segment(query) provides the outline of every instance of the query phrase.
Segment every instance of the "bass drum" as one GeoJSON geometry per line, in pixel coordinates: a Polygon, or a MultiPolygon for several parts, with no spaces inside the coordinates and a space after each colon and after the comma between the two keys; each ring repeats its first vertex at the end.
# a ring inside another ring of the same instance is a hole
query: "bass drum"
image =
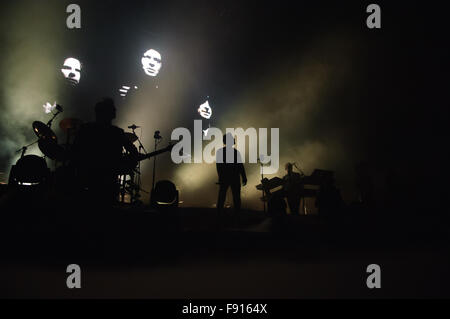
{"type": "Polygon", "coordinates": [[[9,183],[11,185],[17,185],[30,186],[39,185],[43,184],[49,180],[50,175],[50,171],[47,166],[46,162],[43,158],[36,155],[27,155],[22,157],[12,166],[10,174],[9,183]]]}

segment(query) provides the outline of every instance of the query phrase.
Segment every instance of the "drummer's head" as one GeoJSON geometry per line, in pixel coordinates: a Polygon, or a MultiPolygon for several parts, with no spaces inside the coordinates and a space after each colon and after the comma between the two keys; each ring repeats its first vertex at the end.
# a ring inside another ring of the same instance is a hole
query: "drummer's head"
{"type": "Polygon", "coordinates": [[[116,117],[116,111],[113,99],[109,98],[104,98],[102,101],[98,102],[95,106],[96,121],[99,122],[106,123],[104,122],[109,123],[116,117]]]}

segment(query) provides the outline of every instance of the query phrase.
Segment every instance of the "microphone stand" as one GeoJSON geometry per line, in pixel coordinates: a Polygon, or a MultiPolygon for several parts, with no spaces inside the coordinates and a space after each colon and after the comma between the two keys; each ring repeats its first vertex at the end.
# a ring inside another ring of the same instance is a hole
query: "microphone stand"
{"type": "MultiPolygon", "coordinates": [[[[137,181],[133,184],[135,184],[136,193],[135,193],[134,197],[139,198],[140,198],[141,182],[141,170],[140,172],[141,165],[140,161],[138,161],[137,174],[137,181]]],[[[144,147],[139,137],[138,138],[137,140],[139,145],[138,151],[140,155],[141,155],[143,150],[145,155],[147,152],[144,147]]],[[[134,135],[138,136],[135,132],[135,127],[131,127],[132,131],[134,135]]]]}
{"type": "MultiPolygon", "coordinates": [[[[306,216],[307,215],[306,210],[305,198],[302,193],[300,199],[302,200],[303,206],[303,212],[306,216]]],[[[298,167],[296,162],[294,162],[293,165],[298,170],[301,175],[301,178],[304,178],[305,176],[305,175],[302,169],[298,167]]]]}
{"type": "MultiPolygon", "coordinates": [[[[153,191],[155,186],[156,162],[156,156],[154,156],[153,166],[153,170],[152,187],[152,191],[153,191]]],[[[159,136],[159,131],[156,131],[154,135],[155,143],[154,151],[158,150],[157,149],[157,145],[160,143],[157,141],[163,139],[161,138],[163,137],[159,136]]]]}
{"type": "Polygon", "coordinates": [[[302,177],[306,175],[304,173],[301,169],[301,168],[298,167],[296,162],[293,163],[293,164],[296,169],[297,167],[297,170],[301,173],[302,177]]]}
{"type": "Polygon", "coordinates": [[[262,161],[258,158],[259,162],[260,162],[261,170],[261,181],[262,189],[264,208],[264,214],[266,214],[266,203],[265,192],[263,182],[264,177],[263,170],[263,165],[262,161]]]}

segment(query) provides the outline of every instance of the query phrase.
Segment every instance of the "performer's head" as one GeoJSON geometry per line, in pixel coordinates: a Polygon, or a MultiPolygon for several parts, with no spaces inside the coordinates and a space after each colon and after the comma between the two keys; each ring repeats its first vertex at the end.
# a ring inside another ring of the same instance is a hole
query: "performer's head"
{"type": "Polygon", "coordinates": [[[113,99],[109,98],[104,98],[102,101],[98,102],[95,106],[96,122],[103,123],[109,123],[109,125],[114,118],[115,120],[116,114],[116,110],[113,99]]]}
{"type": "Polygon", "coordinates": [[[289,163],[289,162],[285,164],[285,170],[288,172],[286,173],[291,173],[293,169],[293,167],[292,163],[289,163]]]}
{"type": "Polygon", "coordinates": [[[223,144],[227,145],[228,146],[233,146],[235,144],[235,140],[232,134],[230,133],[225,133],[227,134],[223,135],[223,144]]]}

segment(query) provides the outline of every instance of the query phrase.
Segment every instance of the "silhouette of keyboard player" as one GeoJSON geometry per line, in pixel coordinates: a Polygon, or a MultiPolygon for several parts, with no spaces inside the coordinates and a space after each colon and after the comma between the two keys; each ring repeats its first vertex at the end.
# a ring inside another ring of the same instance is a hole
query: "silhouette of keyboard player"
{"type": "Polygon", "coordinates": [[[72,152],[73,164],[75,168],[79,186],[95,198],[96,202],[104,204],[110,204],[117,201],[119,191],[118,176],[125,169],[124,165],[123,148],[128,152],[131,157],[137,158],[138,152],[136,148],[126,136],[123,129],[112,125],[112,121],[116,116],[116,109],[112,98],[106,98],[95,105],[95,122],[93,122],[82,125],[75,138],[72,152]]]}
{"type": "Polygon", "coordinates": [[[232,134],[228,133],[223,136],[223,142],[226,146],[216,151],[216,166],[220,185],[217,204],[218,213],[220,218],[222,213],[228,188],[231,187],[233,198],[234,217],[237,217],[237,213],[240,211],[241,205],[241,199],[240,195],[241,185],[241,176],[242,178],[242,185],[245,186],[247,182],[247,179],[242,159],[239,151],[234,148],[235,140],[232,135],[232,134]],[[227,151],[228,151],[230,155],[227,159],[227,151]]]}
{"type": "Polygon", "coordinates": [[[283,195],[286,197],[291,214],[295,215],[299,215],[299,210],[303,187],[301,174],[293,171],[293,163],[286,163],[285,168],[287,174],[283,178],[283,195]]]}

